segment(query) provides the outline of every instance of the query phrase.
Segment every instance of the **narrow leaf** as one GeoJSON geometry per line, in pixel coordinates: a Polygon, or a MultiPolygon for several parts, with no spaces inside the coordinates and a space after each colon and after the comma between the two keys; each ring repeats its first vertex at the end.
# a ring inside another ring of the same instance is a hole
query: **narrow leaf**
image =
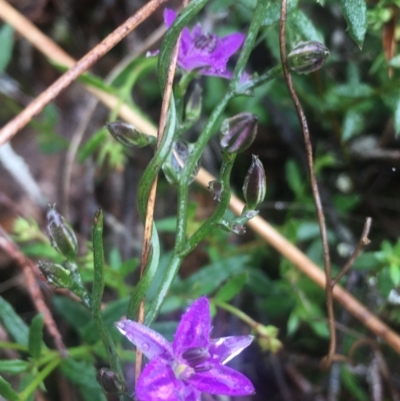
{"type": "Polygon", "coordinates": [[[94,367],[89,363],[81,361],[77,361],[72,359],[65,359],[60,366],[62,373],[73,383],[78,386],[81,393],[85,401],[106,401],[106,398],[99,384],[96,379],[96,372],[94,367]]]}
{"type": "Polygon", "coordinates": [[[98,210],[95,215],[93,222],[93,244],[94,266],[94,274],[92,292],[92,311],[94,315],[98,315],[100,311],[101,304],[104,287],[104,266],[103,235],[103,215],[101,210],[98,210]]]}
{"type": "Polygon", "coordinates": [[[29,369],[30,365],[28,362],[22,360],[16,359],[12,360],[0,360],[0,372],[2,372],[10,374],[18,374],[24,372],[29,369]]]}
{"type": "Polygon", "coordinates": [[[400,95],[398,95],[398,98],[396,102],[395,101],[394,114],[394,121],[395,135],[398,139],[400,132],[400,95]]]}
{"type": "Polygon", "coordinates": [[[10,59],[11,59],[14,41],[13,36],[14,36],[14,32],[11,26],[5,24],[0,30],[0,72],[4,71],[9,63],[10,59]]]}
{"type": "Polygon", "coordinates": [[[319,31],[315,27],[313,23],[303,11],[297,9],[290,14],[287,19],[288,23],[292,29],[290,30],[294,36],[293,40],[294,44],[296,44],[301,41],[308,41],[312,40],[324,43],[323,37],[319,31]]]}
{"type": "Polygon", "coordinates": [[[4,378],[0,376],[0,396],[4,397],[5,400],[10,401],[20,401],[20,398],[18,394],[12,389],[10,385],[4,378]]]}
{"type": "Polygon", "coordinates": [[[216,298],[221,301],[226,302],[230,301],[234,296],[238,294],[246,282],[248,275],[246,271],[233,277],[220,288],[216,294],[216,298]]]}
{"type": "Polygon", "coordinates": [[[32,357],[36,359],[40,357],[42,348],[43,330],[43,315],[38,313],[31,322],[31,326],[29,332],[29,342],[28,346],[29,352],[32,356],[32,357]]]}
{"type": "Polygon", "coordinates": [[[341,6],[343,13],[348,25],[349,34],[359,47],[362,48],[363,43],[366,32],[367,26],[367,13],[365,0],[341,0],[341,6]]]}
{"type": "Polygon", "coordinates": [[[16,313],[11,305],[0,296],[0,320],[16,342],[23,345],[28,345],[28,335],[29,331],[28,327],[16,313]]]}

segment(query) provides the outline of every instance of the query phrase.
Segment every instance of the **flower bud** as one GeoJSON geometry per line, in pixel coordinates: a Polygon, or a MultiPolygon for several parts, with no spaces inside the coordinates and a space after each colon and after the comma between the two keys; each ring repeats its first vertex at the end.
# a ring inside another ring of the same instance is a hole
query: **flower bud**
{"type": "Polygon", "coordinates": [[[246,203],[247,209],[251,210],[256,208],[258,204],[264,200],[266,193],[266,179],[265,172],[263,166],[258,157],[259,156],[252,155],[252,162],[250,167],[245,178],[243,188],[243,192],[246,203]]]}
{"type": "Polygon", "coordinates": [[[115,394],[123,392],[126,390],[125,384],[121,380],[116,372],[106,368],[102,368],[98,370],[96,378],[106,393],[115,394]]]}
{"type": "Polygon", "coordinates": [[[41,261],[38,264],[39,269],[48,282],[58,288],[70,288],[73,282],[70,271],[62,266],[51,262],[41,261]]]}
{"type": "Polygon", "coordinates": [[[202,90],[201,86],[197,83],[196,83],[190,95],[185,107],[185,117],[186,121],[195,122],[199,119],[201,113],[202,105],[202,90]]]}
{"type": "Polygon", "coordinates": [[[329,54],[329,50],[321,43],[317,41],[309,41],[305,42],[300,42],[288,55],[287,60],[289,68],[293,71],[300,74],[308,74],[317,70],[321,68],[329,54]]]}
{"type": "Polygon", "coordinates": [[[144,134],[138,131],[133,125],[125,123],[121,121],[114,121],[116,122],[107,123],[106,128],[115,139],[122,144],[128,147],[137,147],[141,148],[146,146],[155,144],[156,138],[152,136],[144,134]]]}
{"type": "MultiPolygon", "coordinates": [[[[178,184],[180,179],[181,173],[186,162],[189,157],[193,147],[193,145],[188,143],[184,141],[176,141],[173,145],[171,152],[164,163],[162,167],[167,180],[171,184],[178,184]]],[[[199,170],[200,166],[199,161],[195,167],[192,173],[190,181],[191,182],[193,181],[199,170]]]]}
{"type": "Polygon", "coordinates": [[[223,150],[228,153],[240,153],[247,149],[253,142],[257,133],[257,127],[258,117],[250,113],[244,112],[223,121],[221,128],[220,140],[220,144],[223,150]]]}
{"type": "Polygon", "coordinates": [[[208,188],[213,196],[213,200],[217,200],[219,203],[220,201],[223,190],[223,187],[221,182],[217,180],[214,180],[209,182],[208,188]]]}
{"type": "Polygon", "coordinates": [[[69,260],[74,260],[76,256],[78,248],[77,239],[74,232],[65,220],[56,210],[54,205],[50,205],[47,214],[47,223],[46,230],[52,246],[61,254],[69,260]]]}

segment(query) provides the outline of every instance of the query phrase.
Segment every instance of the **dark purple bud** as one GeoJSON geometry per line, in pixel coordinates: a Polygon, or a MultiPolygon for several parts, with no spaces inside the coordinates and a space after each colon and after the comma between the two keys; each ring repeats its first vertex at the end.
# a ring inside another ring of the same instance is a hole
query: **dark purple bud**
{"type": "Polygon", "coordinates": [[[53,262],[40,261],[38,264],[39,269],[48,282],[58,288],[71,288],[73,281],[71,275],[71,271],[58,264],[52,263],[53,262]]]}
{"type": "Polygon", "coordinates": [[[75,260],[76,255],[78,250],[78,246],[77,239],[73,230],[65,220],[56,210],[54,205],[50,205],[49,210],[47,214],[47,221],[46,230],[52,246],[61,254],[69,260],[75,260]]]}
{"type": "Polygon", "coordinates": [[[257,127],[258,117],[250,113],[244,112],[223,121],[221,128],[220,143],[223,150],[228,153],[240,153],[247,149],[253,142],[257,133],[257,127]]]}
{"type": "Polygon", "coordinates": [[[100,384],[106,393],[115,394],[124,392],[126,389],[125,384],[122,382],[117,373],[109,369],[101,368],[97,373],[97,380],[100,384]]]}
{"type": "Polygon", "coordinates": [[[188,349],[181,354],[182,358],[186,360],[190,367],[195,367],[210,358],[210,354],[207,347],[193,347],[188,349]]]}
{"type": "Polygon", "coordinates": [[[289,68],[293,71],[300,74],[308,74],[317,70],[321,68],[329,54],[329,50],[321,43],[317,41],[309,41],[305,42],[300,42],[288,55],[287,60],[289,68]]]}
{"type": "Polygon", "coordinates": [[[137,147],[141,148],[150,145],[154,145],[156,141],[155,137],[144,134],[138,131],[133,125],[125,123],[121,121],[114,121],[116,122],[107,123],[106,128],[115,139],[122,144],[128,147],[137,147]]]}
{"type": "Polygon", "coordinates": [[[213,196],[213,200],[217,200],[219,203],[220,201],[223,190],[223,187],[221,182],[216,180],[209,182],[208,188],[213,196]]]}
{"type": "MultiPolygon", "coordinates": [[[[179,183],[181,173],[186,162],[189,157],[193,147],[193,145],[188,143],[184,141],[178,141],[174,143],[174,144],[171,152],[167,159],[164,163],[162,167],[163,170],[168,182],[172,184],[176,184],[179,183]]],[[[190,182],[192,182],[199,171],[200,165],[198,161],[192,173],[190,182]]]]}
{"type": "Polygon", "coordinates": [[[197,83],[196,83],[187,101],[185,108],[185,119],[186,121],[195,122],[199,119],[201,113],[202,105],[202,87],[197,83]]]}
{"type": "Polygon", "coordinates": [[[263,166],[258,157],[259,156],[252,155],[252,162],[250,167],[245,178],[243,188],[243,192],[246,203],[246,207],[251,210],[255,209],[259,203],[260,203],[264,200],[266,193],[266,179],[265,172],[263,166]]]}

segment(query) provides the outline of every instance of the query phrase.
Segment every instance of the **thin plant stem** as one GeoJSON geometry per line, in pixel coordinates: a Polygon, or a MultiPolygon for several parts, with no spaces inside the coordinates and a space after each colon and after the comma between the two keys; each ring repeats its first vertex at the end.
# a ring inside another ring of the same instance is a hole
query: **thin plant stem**
{"type": "MultiPolygon", "coordinates": [[[[110,34],[93,49],[89,52],[33,101],[19,114],[0,130],[0,146],[9,140],[20,130],[27,125],[32,118],[42,111],[44,107],[72,82],[88,69],[141,23],[150,15],[162,4],[167,0],[151,0],[110,34]]],[[[4,7],[3,0],[0,0],[0,4],[4,7]]]]}
{"type": "Polygon", "coordinates": [[[326,358],[326,367],[329,367],[336,350],[336,341],[335,320],[333,306],[333,298],[331,280],[331,266],[328,239],[324,213],[314,169],[312,148],[307,120],[298,97],[294,88],[292,80],[287,63],[286,44],[286,38],[285,33],[287,13],[287,0],[281,0],[280,30],[279,35],[281,61],[283,68],[284,76],[293,102],[295,106],[302,129],[307,157],[308,168],[313,197],[317,214],[319,225],[323,249],[324,266],[326,281],[325,287],[328,322],[330,334],[330,342],[328,354],[326,358]]]}
{"type": "MultiPolygon", "coordinates": [[[[156,149],[160,146],[166,125],[169,105],[171,100],[173,83],[179,51],[181,33],[171,55],[168,71],[166,85],[164,91],[157,137],[156,149]]],[[[157,186],[158,178],[157,174],[151,186],[150,192],[147,205],[145,222],[144,235],[140,273],[140,277],[142,277],[149,258],[153,222],[154,210],[157,186]]],[[[135,380],[136,383],[141,372],[142,360],[142,351],[138,348],[136,349],[135,372],[135,380]]],[[[140,303],[138,314],[138,322],[143,324],[144,318],[145,299],[143,298],[140,303]]],[[[187,0],[184,0],[183,7],[187,6],[187,0]]]]}

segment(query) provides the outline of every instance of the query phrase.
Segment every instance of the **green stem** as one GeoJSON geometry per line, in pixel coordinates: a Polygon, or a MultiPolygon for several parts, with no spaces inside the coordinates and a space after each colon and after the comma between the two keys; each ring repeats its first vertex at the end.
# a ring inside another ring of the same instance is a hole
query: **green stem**
{"type": "Polygon", "coordinates": [[[232,168],[237,155],[235,154],[224,154],[224,159],[225,159],[221,168],[221,179],[223,191],[218,205],[210,218],[205,221],[201,226],[191,237],[188,242],[185,250],[183,255],[186,255],[192,251],[203,238],[211,232],[220,221],[223,217],[227,209],[228,209],[231,196],[230,181],[230,177],[232,168]]]}
{"type": "Polygon", "coordinates": [[[250,54],[253,49],[258,33],[266,14],[267,8],[269,6],[269,2],[264,0],[258,0],[248,32],[233,73],[233,78],[230,84],[229,89],[231,91],[235,91],[237,87],[245,69],[250,54]]]}
{"type": "Polygon", "coordinates": [[[0,341],[0,349],[4,348],[5,349],[10,349],[27,352],[28,350],[27,346],[15,343],[7,342],[0,341]]]}

